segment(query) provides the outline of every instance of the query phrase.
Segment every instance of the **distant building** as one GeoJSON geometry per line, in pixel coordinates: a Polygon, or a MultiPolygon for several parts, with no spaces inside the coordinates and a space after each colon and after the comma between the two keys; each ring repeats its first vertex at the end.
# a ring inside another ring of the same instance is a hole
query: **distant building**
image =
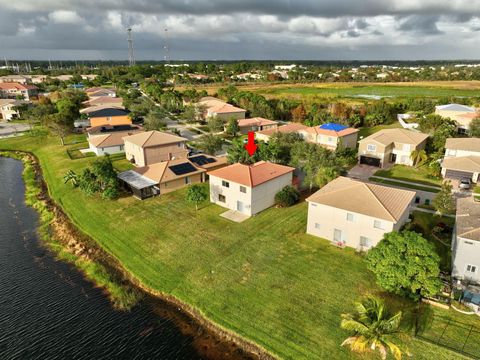
{"type": "Polygon", "coordinates": [[[31,83],[31,78],[27,76],[14,74],[12,75],[10,75],[0,76],[0,83],[14,83],[23,84],[23,85],[31,83]]]}
{"type": "Polygon", "coordinates": [[[219,118],[225,121],[227,121],[233,118],[238,120],[239,119],[245,119],[246,110],[236,107],[221,100],[213,97],[203,97],[197,104],[206,108],[206,113],[204,114],[206,118],[215,117],[219,118]]]}
{"type": "Polygon", "coordinates": [[[255,136],[257,140],[261,140],[267,142],[269,141],[270,137],[276,133],[299,133],[308,129],[308,126],[298,123],[288,123],[290,124],[280,126],[276,128],[273,128],[265,130],[257,131],[255,136]]]}
{"type": "Polygon", "coordinates": [[[101,96],[97,97],[94,97],[82,103],[85,106],[91,107],[94,106],[109,106],[122,107],[123,102],[122,98],[113,97],[109,96],[101,96]]]}
{"type": "Polygon", "coordinates": [[[0,119],[8,121],[19,118],[20,116],[20,112],[18,108],[18,107],[29,103],[23,100],[9,99],[0,99],[0,119]]]}
{"type": "Polygon", "coordinates": [[[453,104],[441,105],[435,107],[435,114],[439,115],[445,118],[449,118],[457,122],[458,128],[457,128],[460,133],[467,133],[470,126],[471,121],[475,118],[480,116],[478,109],[468,106],[460,104],[453,104]]]}

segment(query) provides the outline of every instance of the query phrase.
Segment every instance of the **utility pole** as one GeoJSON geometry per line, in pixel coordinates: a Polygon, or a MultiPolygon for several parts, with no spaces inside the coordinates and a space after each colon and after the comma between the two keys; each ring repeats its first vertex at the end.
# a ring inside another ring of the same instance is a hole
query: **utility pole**
{"type": "Polygon", "coordinates": [[[133,41],[131,31],[132,33],[132,28],[130,27],[127,28],[127,32],[128,38],[127,36],[128,46],[128,56],[129,66],[131,66],[135,65],[135,59],[134,54],[133,41]]]}
{"type": "Polygon", "coordinates": [[[168,28],[166,27],[164,28],[165,36],[165,43],[164,48],[165,52],[164,59],[165,63],[171,64],[170,63],[169,45],[168,28]]]}

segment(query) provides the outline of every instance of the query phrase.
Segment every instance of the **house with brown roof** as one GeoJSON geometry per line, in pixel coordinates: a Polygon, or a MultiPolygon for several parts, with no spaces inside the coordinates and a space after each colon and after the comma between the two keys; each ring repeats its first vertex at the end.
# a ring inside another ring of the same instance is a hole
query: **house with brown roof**
{"type": "Polygon", "coordinates": [[[4,83],[0,83],[0,98],[20,98],[24,100],[29,101],[33,97],[38,96],[38,89],[35,85],[23,84],[12,82],[4,83]]]}
{"type": "Polygon", "coordinates": [[[118,177],[123,183],[125,188],[133,193],[134,196],[140,199],[144,199],[156,195],[163,194],[177,190],[193,183],[200,183],[207,180],[207,171],[220,168],[226,165],[226,157],[216,157],[202,154],[191,158],[182,158],[160,162],[126,171],[119,174],[118,177]]]}
{"type": "Polygon", "coordinates": [[[445,144],[445,158],[450,157],[477,156],[480,156],[480,138],[447,138],[445,144]]]}
{"type": "Polygon", "coordinates": [[[359,147],[358,152],[360,164],[365,164],[380,167],[384,167],[389,164],[401,164],[410,166],[414,165],[411,156],[412,152],[416,150],[420,150],[424,149],[429,135],[418,132],[405,129],[383,129],[363,139],[359,140],[359,147]]]}
{"type": "Polygon", "coordinates": [[[256,139],[268,142],[271,136],[276,133],[299,133],[308,129],[308,126],[298,123],[290,123],[288,124],[269,129],[258,131],[255,134],[256,139]]]}
{"type": "Polygon", "coordinates": [[[294,168],[264,161],[260,161],[252,165],[248,165],[237,163],[209,172],[210,190],[210,201],[223,207],[251,216],[272,206],[275,204],[275,195],[286,186],[292,185],[294,168]]]}
{"type": "Polygon", "coordinates": [[[186,158],[189,152],[186,145],[187,139],[179,136],[163,132],[155,131],[149,131],[129,136],[124,138],[126,158],[137,166],[141,167],[164,161],[177,159],[180,158],[186,158]]]}
{"type": "Polygon", "coordinates": [[[315,143],[331,150],[335,150],[340,146],[346,148],[356,149],[357,143],[357,139],[359,130],[335,123],[326,123],[319,126],[308,127],[307,129],[301,130],[299,132],[307,142],[315,143]]]}
{"type": "Polygon", "coordinates": [[[253,132],[267,130],[272,129],[276,129],[278,126],[278,122],[271,120],[259,117],[243,119],[238,120],[238,125],[240,129],[240,134],[248,134],[248,132],[253,131],[253,132]]]}
{"type": "Polygon", "coordinates": [[[416,194],[415,192],[372,183],[368,183],[344,177],[338,177],[306,199],[308,203],[308,210],[307,233],[319,237],[326,239],[339,246],[348,246],[360,250],[366,250],[377,245],[386,233],[400,230],[407,220],[416,194]]]}
{"type": "Polygon", "coordinates": [[[474,184],[480,181],[480,138],[447,138],[445,146],[445,155],[442,164],[442,176],[447,179],[456,180],[467,179],[471,179],[474,184]]]}
{"type": "Polygon", "coordinates": [[[144,131],[141,129],[131,128],[133,129],[121,131],[113,131],[101,133],[102,132],[94,133],[90,134],[88,138],[89,148],[94,153],[98,156],[109,154],[121,153],[125,151],[124,146],[124,138],[144,131]]]}
{"type": "Polygon", "coordinates": [[[205,118],[216,117],[222,119],[223,121],[227,121],[233,118],[237,120],[245,118],[246,110],[236,107],[221,100],[213,97],[205,97],[200,99],[200,101],[196,104],[206,109],[205,118]]]}
{"type": "Polygon", "coordinates": [[[475,283],[480,283],[480,203],[474,201],[473,197],[458,197],[456,207],[456,219],[453,236],[452,251],[452,278],[468,280],[475,283]]]}
{"type": "Polygon", "coordinates": [[[83,105],[87,107],[100,106],[106,106],[123,107],[123,99],[119,97],[104,96],[100,96],[98,97],[94,97],[82,103],[83,105]]]}

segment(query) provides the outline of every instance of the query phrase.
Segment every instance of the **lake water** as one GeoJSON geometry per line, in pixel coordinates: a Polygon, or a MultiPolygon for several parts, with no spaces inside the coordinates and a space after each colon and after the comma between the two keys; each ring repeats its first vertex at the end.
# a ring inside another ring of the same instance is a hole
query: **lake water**
{"type": "Polygon", "coordinates": [[[73,266],[56,260],[40,243],[36,235],[37,215],[34,210],[24,205],[24,186],[21,179],[22,163],[16,160],[0,157],[0,359],[90,359],[198,359],[207,358],[196,350],[194,337],[183,335],[175,323],[167,318],[158,315],[159,311],[149,304],[138,305],[130,312],[115,311],[103,292],[84,279],[73,266]]]}

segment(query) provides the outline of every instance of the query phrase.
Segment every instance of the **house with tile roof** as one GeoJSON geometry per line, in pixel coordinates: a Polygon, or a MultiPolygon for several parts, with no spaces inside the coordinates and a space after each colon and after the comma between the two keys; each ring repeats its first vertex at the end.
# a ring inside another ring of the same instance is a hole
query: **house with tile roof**
{"type": "Polygon", "coordinates": [[[179,136],[168,133],[156,131],[149,131],[129,136],[124,138],[126,158],[137,166],[141,167],[164,161],[182,158],[186,158],[189,152],[186,145],[187,139],[179,136]]]}
{"type": "Polygon", "coordinates": [[[260,117],[256,117],[254,118],[242,119],[238,120],[238,125],[240,129],[240,133],[244,135],[251,131],[255,132],[260,131],[272,129],[276,129],[278,126],[278,122],[260,117]]]}
{"type": "Polygon", "coordinates": [[[472,197],[457,197],[456,214],[456,220],[453,234],[452,253],[452,277],[456,279],[468,280],[476,283],[480,283],[480,203],[475,201],[472,197]]]}
{"type": "Polygon", "coordinates": [[[98,157],[106,154],[110,154],[120,153],[124,152],[124,138],[144,131],[140,128],[133,128],[133,127],[129,130],[92,133],[88,138],[89,147],[90,151],[95,153],[98,157]]]}
{"type": "Polygon", "coordinates": [[[334,150],[340,146],[348,148],[356,149],[359,130],[335,123],[326,123],[319,126],[307,127],[309,128],[299,131],[299,132],[306,141],[318,144],[329,149],[334,150]]]}
{"type": "Polygon", "coordinates": [[[0,98],[8,98],[13,99],[20,98],[27,101],[31,100],[31,98],[38,95],[38,89],[35,85],[23,84],[12,82],[5,82],[0,84],[0,98]]]}
{"type": "Polygon", "coordinates": [[[480,156],[480,138],[447,138],[445,144],[445,158],[450,157],[477,156],[480,156]]]}
{"type": "Polygon", "coordinates": [[[360,250],[366,250],[377,245],[382,239],[385,233],[400,230],[407,220],[416,194],[415,192],[356,180],[344,177],[338,177],[306,199],[308,207],[307,233],[319,237],[326,239],[339,246],[348,246],[360,250]]]}
{"type": "Polygon", "coordinates": [[[205,118],[216,117],[221,119],[225,122],[233,118],[237,120],[245,118],[246,110],[236,107],[221,100],[213,97],[205,97],[200,99],[200,101],[196,104],[206,109],[204,116],[205,118]]]}
{"type": "Polygon", "coordinates": [[[248,216],[254,215],[274,205],[275,203],[275,195],[286,186],[292,185],[294,168],[263,161],[250,165],[237,163],[212,171],[208,173],[210,181],[210,200],[211,202],[231,210],[237,211],[248,216]]]}
{"type": "Polygon", "coordinates": [[[383,129],[363,139],[359,140],[359,147],[358,152],[360,164],[363,164],[380,167],[384,167],[389,164],[401,164],[410,166],[414,165],[411,156],[412,152],[416,150],[420,150],[424,149],[429,135],[418,132],[405,129],[383,129]]]}
{"type": "Polygon", "coordinates": [[[307,130],[308,128],[309,127],[300,123],[290,123],[288,124],[269,129],[258,131],[255,134],[255,139],[263,141],[268,142],[271,136],[275,134],[276,133],[300,133],[307,130]]]}

